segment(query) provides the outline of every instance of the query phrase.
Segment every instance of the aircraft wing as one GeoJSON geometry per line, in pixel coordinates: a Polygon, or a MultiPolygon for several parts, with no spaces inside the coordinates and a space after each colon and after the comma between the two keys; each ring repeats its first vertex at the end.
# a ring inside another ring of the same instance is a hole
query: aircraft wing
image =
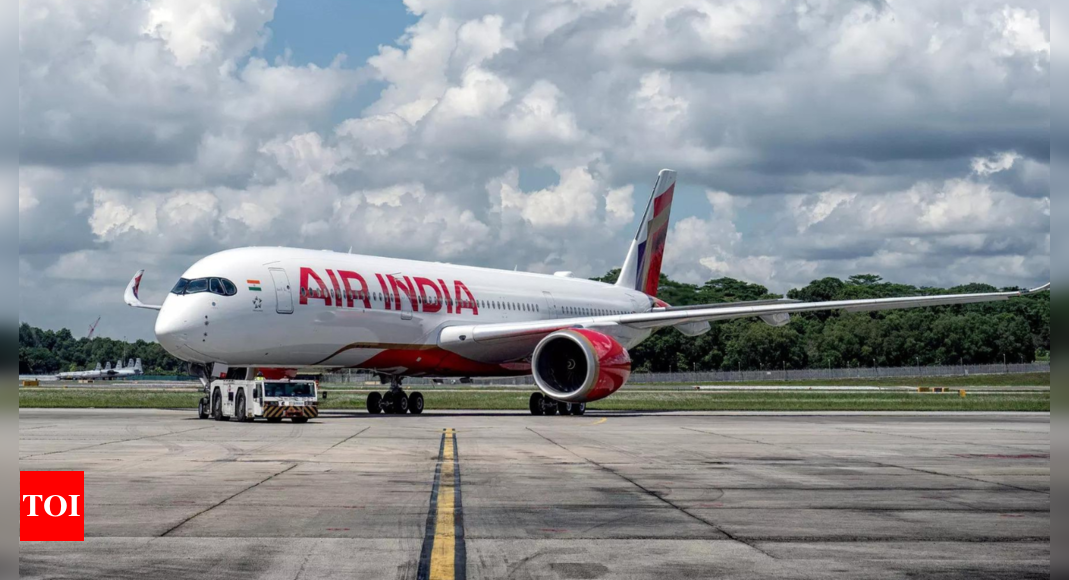
{"type": "Polygon", "coordinates": [[[560,330],[572,328],[586,328],[603,331],[610,336],[619,337],[633,332],[692,323],[717,322],[743,318],[767,318],[779,315],[838,310],[849,312],[864,312],[937,306],[960,305],[1001,301],[1049,291],[1050,284],[1033,290],[996,293],[946,295],[843,301],[815,302],[773,301],[757,303],[727,304],[661,309],[646,313],[593,317],[581,317],[530,322],[449,327],[442,330],[439,341],[444,348],[469,346],[473,343],[491,343],[497,341],[530,341],[560,330]]]}
{"type": "Polygon", "coordinates": [[[161,310],[162,306],[156,305],[149,305],[142,303],[139,297],[139,286],[145,271],[141,270],[136,273],[126,289],[124,296],[125,303],[131,307],[154,310],[161,310]]]}

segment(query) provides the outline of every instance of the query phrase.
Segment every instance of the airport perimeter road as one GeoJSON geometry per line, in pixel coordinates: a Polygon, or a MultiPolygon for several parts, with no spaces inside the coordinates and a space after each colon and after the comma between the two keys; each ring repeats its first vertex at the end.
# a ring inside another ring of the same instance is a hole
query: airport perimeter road
{"type": "Polygon", "coordinates": [[[219,423],[195,420],[193,412],[24,410],[19,413],[19,470],[85,470],[85,544],[20,544],[20,578],[275,578],[279,579],[486,578],[620,579],[739,578],[1050,578],[1050,415],[815,415],[613,414],[579,417],[537,417],[507,413],[442,413],[397,417],[331,413],[308,425],[219,423]]]}

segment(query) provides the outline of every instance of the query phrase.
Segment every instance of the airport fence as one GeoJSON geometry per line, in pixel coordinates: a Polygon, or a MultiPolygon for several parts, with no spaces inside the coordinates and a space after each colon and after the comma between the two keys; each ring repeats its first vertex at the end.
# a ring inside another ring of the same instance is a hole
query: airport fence
{"type": "MultiPolygon", "coordinates": [[[[633,373],[628,381],[632,384],[685,384],[747,382],[773,382],[835,380],[872,380],[884,378],[912,378],[1044,373],[1050,373],[1050,362],[1038,362],[1027,364],[963,365],[946,366],[876,367],[825,369],[790,369],[751,371],[676,372],[670,373],[633,373]]],[[[378,383],[378,378],[373,374],[360,371],[347,371],[323,376],[324,383],[347,384],[378,383]]],[[[535,384],[531,376],[517,377],[485,378],[472,379],[470,384],[483,385],[527,386],[535,384]]],[[[406,386],[458,383],[456,379],[409,378],[404,381],[406,386]]]]}

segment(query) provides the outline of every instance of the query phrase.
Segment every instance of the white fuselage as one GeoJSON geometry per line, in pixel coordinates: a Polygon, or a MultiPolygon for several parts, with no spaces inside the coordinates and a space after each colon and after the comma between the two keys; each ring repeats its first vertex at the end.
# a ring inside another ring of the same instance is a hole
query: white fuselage
{"type": "MultiPolygon", "coordinates": [[[[469,376],[529,373],[530,344],[485,346],[470,343],[461,351],[439,347],[439,334],[446,327],[608,316],[651,311],[654,305],[643,292],[575,278],[289,248],[247,248],[218,253],[199,261],[182,276],[184,280],[217,279],[216,293],[169,294],[156,321],[156,335],[161,344],[176,357],[196,363],[223,363],[232,367],[314,368],[366,368],[402,375],[469,376]],[[224,280],[237,289],[226,296],[224,280]]],[[[625,348],[631,348],[649,336],[646,330],[618,337],[625,348]]]]}
{"type": "Polygon", "coordinates": [[[110,380],[119,379],[137,376],[142,373],[131,368],[120,368],[118,369],[83,371],[60,373],[56,377],[61,380],[94,380],[103,379],[110,380]]]}

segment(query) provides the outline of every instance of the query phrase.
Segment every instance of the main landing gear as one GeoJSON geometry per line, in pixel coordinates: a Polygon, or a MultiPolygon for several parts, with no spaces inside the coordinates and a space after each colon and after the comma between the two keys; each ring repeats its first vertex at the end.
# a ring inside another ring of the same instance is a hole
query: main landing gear
{"type": "Polygon", "coordinates": [[[586,403],[571,403],[559,402],[544,396],[541,392],[536,392],[531,395],[529,403],[529,407],[531,414],[536,416],[569,415],[580,416],[585,414],[586,410],[586,403]]]}
{"type": "Polygon", "coordinates": [[[406,395],[401,386],[402,379],[398,377],[390,377],[390,390],[383,394],[374,391],[367,396],[367,409],[370,414],[404,414],[409,413],[418,415],[422,413],[424,408],[424,399],[422,393],[416,392],[406,395]]]}

